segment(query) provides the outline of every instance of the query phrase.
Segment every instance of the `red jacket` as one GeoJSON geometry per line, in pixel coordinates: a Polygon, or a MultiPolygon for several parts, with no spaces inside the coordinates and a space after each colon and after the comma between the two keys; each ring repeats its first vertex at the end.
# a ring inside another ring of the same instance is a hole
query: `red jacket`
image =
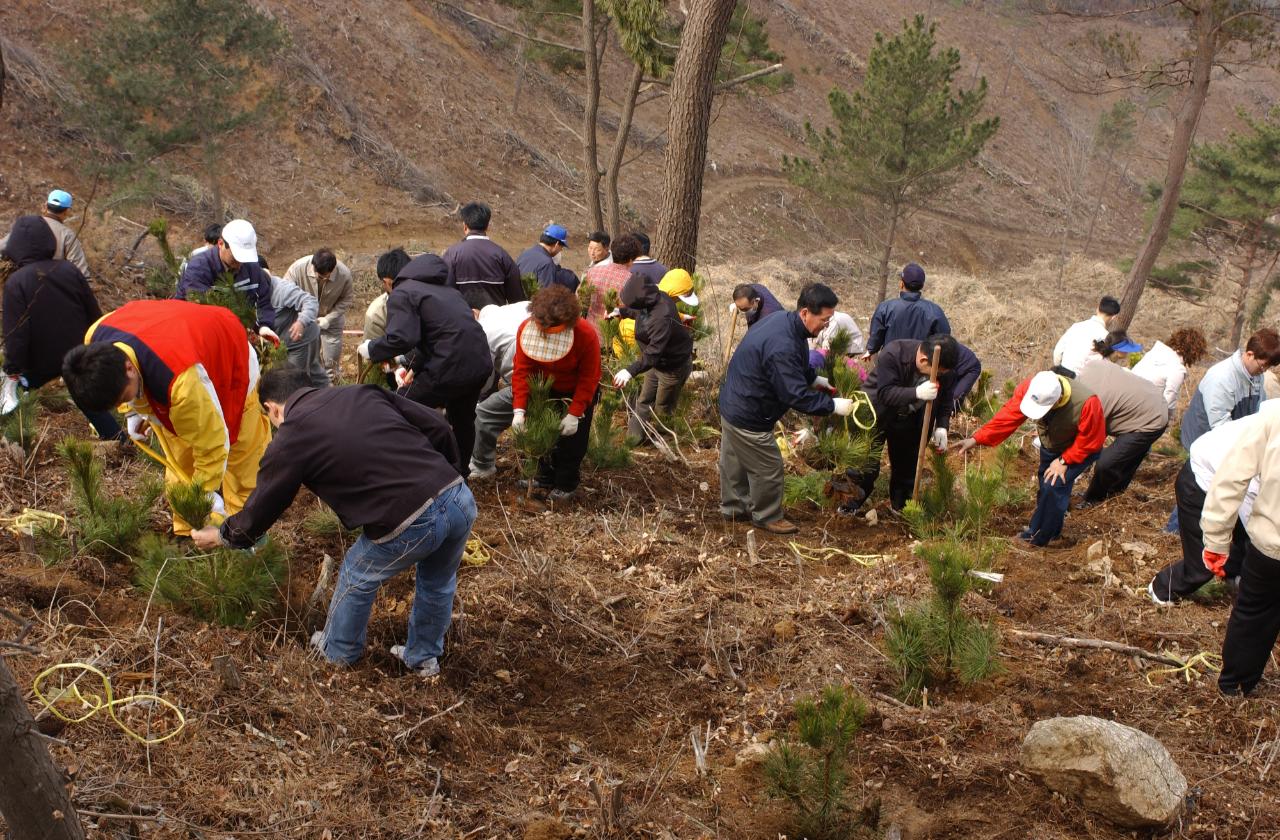
{"type": "MultiPolygon", "coordinates": [[[[1090,396],[1082,406],[1076,439],[1060,456],[1066,464],[1079,464],[1102,449],[1106,436],[1105,420],[1101,403],[1097,396],[1090,396]]],[[[1027,418],[1021,413],[1020,404],[1031,382],[1030,377],[1018,385],[1011,399],[985,424],[974,435],[974,440],[982,446],[997,446],[1018,429],[1027,418]]]]}
{"type": "Polygon", "coordinates": [[[523,410],[528,406],[528,377],[540,372],[552,377],[552,391],[559,396],[573,396],[567,413],[581,418],[592,401],[601,379],[600,340],[591,322],[580,318],[573,325],[574,338],[572,347],[565,357],[550,363],[536,362],[522,351],[520,340],[528,321],[520,325],[517,332],[512,380],[513,408],[523,410]]]}

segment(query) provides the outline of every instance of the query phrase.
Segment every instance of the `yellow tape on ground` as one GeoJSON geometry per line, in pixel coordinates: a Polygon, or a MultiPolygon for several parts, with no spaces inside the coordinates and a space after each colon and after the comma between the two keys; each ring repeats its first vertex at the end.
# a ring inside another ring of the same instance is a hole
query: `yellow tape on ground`
{"type": "Polygon", "coordinates": [[[834,547],[827,546],[814,548],[806,546],[794,541],[787,543],[791,549],[800,559],[812,562],[821,562],[828,561],[836,557],[842,557],[863,566],[868,567],[875,566],[881,559],[887,559],[887,555],[873,554],[867,555],[850,553],[834,547]]]}
{"type": "Polygon", "coordinates": [[[1208,671],[1220,671],[1222,666],[1222,659],[1220,655],[1204,652],[1200,652],[1186,660],[1181,666],[1152,669],[1146,673],[1146,679],[1150,686],[1155,684],[1152,678],[1157,675],[1166,674],[1182,674],[1188,684],[1192,682],[1193,678],[1201,674],[1195,668],[1201,667],[1208,671]]]}
{"type": "Polygon", "coordinates": [[[479,566],[487,564],[491,558],[488,546],[481,540],[477,538],[470,538],[467,543],[464,551],[462,562],[471,566],[479,566]]]}
{"type": "Polygon", "coordinates": [[[28,508],[24,508],[20,514],[10,517],[0,518],[0,524],[13,533],[34,536],[37,530],[42,530],[46,528],[57,528],[60,534],[65,534],[67,530],[67,523],[65,517],[56,513],[28,508]]]}
{"type": "Polygon", "coordinates": [[[122,698],[114,698],[110,681],[104,672],[92,665],[80,662],[54,664],[37,675],[33,683],[33,692],[50,712],[61,720],[71,723],[81,723],[104,711],[128,736],[145,745],[159,744],[176,736],[185,728],[186,720],[180,708],[168,700],[153,694],[137,694],[122,698]],[[177,726],[171,731],[157,737],[149,737],[137,733],[116,714],[118,708],[146,703],[154,703],[173,712],[177,719],[177,726]],[[42,689],[47,678],[62,671],[78,671],[95,675],[101,679],[104,695],[81,692],[78,683],[79,675],[67,687],[58,689],[52,697],[47,696],[42,689]],[[57,705],[67,700],[78,702],[85,713],[75,716],[64,713],[57,705]]]}

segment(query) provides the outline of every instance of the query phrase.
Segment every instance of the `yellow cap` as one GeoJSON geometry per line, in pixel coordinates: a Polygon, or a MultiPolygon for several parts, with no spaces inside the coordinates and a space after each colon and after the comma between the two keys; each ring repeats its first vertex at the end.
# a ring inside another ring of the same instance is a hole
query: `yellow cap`
{"type": "Polygon", "coordinates": [[[693,306],[698,305],[698,300],[694,292],[693,280],[689,272],[683,269],[677,268],[668,271],[663,277],[659,284],[659,289],[673,298],[680,298],[686,303],[693,306]]]}
{"type": "Polygon", "coordinates": [[[619,338],[614,340],[613,345],[614,356],[621,357],[624,352],[624,344],[634,346],[635,344],[635,323],[634,319],[623,319],[619,321],[619,338]]]}

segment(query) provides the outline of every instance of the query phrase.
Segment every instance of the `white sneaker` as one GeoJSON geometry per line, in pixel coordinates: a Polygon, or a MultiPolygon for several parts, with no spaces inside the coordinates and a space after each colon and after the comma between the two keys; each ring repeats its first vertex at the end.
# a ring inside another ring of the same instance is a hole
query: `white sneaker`
{"type": "Polygon", "coordinates": [[[473,459],[468,464],[469,472],[469,478],[474,479],[483,479],[493,477],[496,473],[496,464],[485,468],[479,467],[473,459]]]}
{"type": "Polygon", "coordinates": [[[1161,599],[1156,593],[1154,589],[1154,578],[1149,584],[1147,588],[1147,592],[1153,603],[1159,606],[1172,606],[1174,602],[1170,600],[1161,599]]]}
{"type": "MultiPolygon", "coordinates": [[[[415,673],[421,677],[428,678],[436,676],[441,672],[437,658],[432,657],[419,664],[417,667],[412,669],[415,673]]],[[[392,655],[404,662],[405,646],[401,645],[391,646],[390,651],[392,655]]]]}

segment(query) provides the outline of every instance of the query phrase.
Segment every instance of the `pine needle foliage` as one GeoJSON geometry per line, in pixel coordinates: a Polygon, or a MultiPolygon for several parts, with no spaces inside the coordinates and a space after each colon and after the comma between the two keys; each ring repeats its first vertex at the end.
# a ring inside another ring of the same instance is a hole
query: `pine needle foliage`
{"type": "Polygon", "coordinates": [[[198,482],[171,484],[166,490],[166,498],[175,513],[194,529],[204,528],[212,511],[212,502],[208,494],[198,482]]]}
{"type": "Polygon", "coordinates": [[[825,508],[831,505],[832,499],[823,492],[829,477],[829,473],[815,470],[803,475],[786,475],[784,481],[784,504],[788,507],[793,507],[806,503],[810,503],[820,508],[825,508]]]}
{"type": "Polygon", "coordinates": [[[162,482],[156,474],[148,473],[135,493],[123,496],[114,496],[107,493],[102,482],[102,466],[88,442],[68,438],[58,445],[58,451],[70,478],[75,515],[72,524],[81,549],[103,559],[130,555],[148,529],[153,505],[162,493],[162,482]]]}
{"type": "Polygon", "coordinates": [[[988,569],[995,550],[993,541],[969,541],[953,536],[919,545],[915,552],[926,562],[933,595],[929,601],[914,604],[897,614],[890,614],[885,640],[889,660],[899,672],[901,696],[914,698],[921,690],[954,678],[965,684],[977,682],[998,672],[999,635],[994,625],[978,621],[965,612],[962,605],[965,594],[981,587],[982,581],[969,572],[988,569]]]}
{"type": "Polygon", "coordinates": [[[202,620],[233,627],[248,627],[273,610],[279,599],[279,588],[287,573],[287,558],[283,550],[270,538],[250,552],[220,547],[209,553],[183,554],[172,541],[150,533],[140,543],[135,561],[135,584],[138,589],[159,603],[202,620]]]}
{"type": "Polygon", "coordinates": [[[552,378],[542,374],[535,374],[529,377],[528,385],[529,391],[526,405],[525,424],[523,430],[513,430],[515,447],[520,452],[522,473],[529,481],[531,490],[540,460],[550,454],[560,437],[560,423],[565,414],[564,400],[553,398],[551,394],[552,378]]]}
{"type": "Polygon", "coordinates": [[[796,703],[795,740],[786,739],[768,756],[764,765],[768,795],[784,800],[791,806],[794,835],[812,840],[833,840],[850,837],[858,822],[847,798],[849,752],[854,738],[866,718],[867,706],[861,698],[843,686],[828,686],[818,698],[804,698],[796,703]]]}
{"type": "Polygon", "coordinates": [[[527,299],[532,300],[533,297],[540,289],[538,278],[536,274],[529,272],[521,275],[520,279],[522,287],[527,299]]]}
{"type": "Polygon", "coordinates": [[[589,440],[587,458],[597,469],[619,469],[627,466],[631,463],[633,446],[629,441],[624,428],[619,428],[615,422],[619,412],[626,412],[622,393],[618,389],[606,386],[602,391],[592,421],[593,428],[589,440]]]}
{"type": "Polygon", "coordinates": [[[348,529],[344,526],[336,513],[326,505],[321,504],[306,515],[302,523],[303,530],[310,535],[317,538],[341,538],[345,539],[354,536],[356,532],[348,529]]]}
{"type": "Polygon", "coordinates": [[[11,412],[0,419],[0,437],[17,444],[29,455],[38,440],[38,413],[39,399],[36,392],[27,391],[20,394],[17,407],[11,412]]]}
{"type": "Polygon", "coordinates": [[[1027,493],[1021,486],[1011,483],[1009,473],[1019,450],[1012,443],[1006,442],[997,448],[996,457],[988,464],[973,464],[966,469],[961,487],[957,487],[958,477],[944,453],[931,452],[930,467],[933,479],[923,485],[919,500],[909,501],[902,514],[912,532],[919,539],[930,539],[949,534],[961,537],[980,538],[986,533],[990,518],[997,510],[1023,503],[1027,493]]]}
{"type": "Polygon", "coordinates": [[[256,309],[244,292],[236,288],[234,275],[230,272],[224,272],[206,292],[189,292],[189,299],[202,304],[220,306],[230,310],[250,332],[256,332],[257,318],[256,309]]]}
{"type": "Polygon", "coordinates": [[[834,472],[841,472],[850,469],[855,471],[865,469],[880,457],[880,450],[872,433],[855,428],[850,428],[843,423],[837,423],[816,433],[811,455],[806,458],[812,466],[834,472]]]}

